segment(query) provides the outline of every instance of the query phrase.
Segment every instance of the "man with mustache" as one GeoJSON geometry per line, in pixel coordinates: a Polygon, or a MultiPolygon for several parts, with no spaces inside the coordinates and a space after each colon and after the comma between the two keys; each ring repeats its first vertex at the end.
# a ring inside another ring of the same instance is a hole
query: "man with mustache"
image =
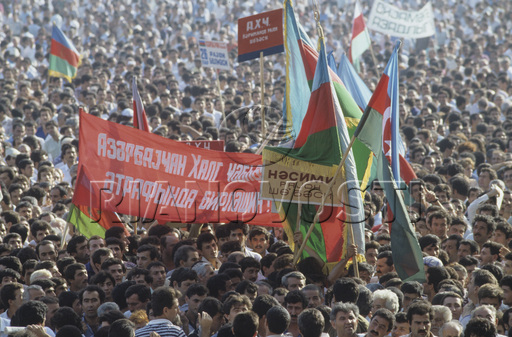
{"type": "Polygon", "coordinates": [[[380,308],[374,313],[370,322],[367,334],[360,334],[360,336],[369,337],[384,337],[390,333],[394,325],[395,318],[393,313],[389,310],[385,308],[380,308]]]}
{"type": "Polygon", "coordinates": [[[410,306],[407,312],[407,318],[409,322],[411,333],[406,337],[434,337],[431,331],[431,323],[433,319],[434,313],[432,307],[430,303],[426,301],[419,301],[410,305],[410,306]]]}
{"type": "Polygon", "coordinates": [[[305,295],[299,290],[293,290],[288,293],[284,298],[285,306],[289,313],[291,318],[290,323],[287,332],[290,333],[294,337],[298,337],[300,333],[298,323],[298,317],[303,310],[307,308],[308,301],[305,295]]]}
{"type": "Polygon", "coordinates": [[[254,226],[249,233],[249,239],[250,245],[253,251],[261,255],[263,258],[268,252],[267,250],[269,246],[270,234],[265,228],[258,226],[254,226]]]}

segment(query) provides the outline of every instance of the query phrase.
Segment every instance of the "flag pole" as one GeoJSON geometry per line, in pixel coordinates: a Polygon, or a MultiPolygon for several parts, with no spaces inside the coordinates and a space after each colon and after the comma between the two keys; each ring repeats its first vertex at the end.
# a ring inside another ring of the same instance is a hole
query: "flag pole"
{"type": "Polygon", "coordinates": [[[374,64],[375,72],[376,70],[376,75],[378,76],[380,75],[378,69],[378,65],[377,60],[374,53],[371,41],[370,40],[370,45],[369,47],[372,58],[374,64]]]}
{"type": "Polygon", "coordinates": [[[282,124],[283,120],[283,118],[281,118],[279,122],[276,125],[269,137],[266,137],[256,152],[257,155],[261,154],[264,148],[269,142],[277,133],[279,129],[282,124]]]}
{"type": "Polygon", "coordinates": [[[222,116],[222,117],[224,121],[226,117],[225,112],[224,102],[222,96],[221,86],[219,78],[219,74],[220,72],[218,68],[217,70],[217,76],[216,81],[219,93],[219,100],[220,98],[222,116]]]}
{"type": "Polygon", "coordinates": [[[263,138],[267,137],[266,136],[265,118],[264,99],[264,54],[262,50],[260,53],[260,86],[261,96],[260,100],[261,112],[260,111],[261,117],[261,133],[263,138]]]}

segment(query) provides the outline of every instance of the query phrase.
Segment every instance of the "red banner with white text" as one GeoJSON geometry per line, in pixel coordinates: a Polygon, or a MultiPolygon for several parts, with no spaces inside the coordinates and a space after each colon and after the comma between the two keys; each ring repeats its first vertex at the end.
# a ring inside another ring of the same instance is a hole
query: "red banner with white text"
{"type": "Polygon", "coordinates": [[[79,167],[73,202],[80,205],[156,220],[186,223],[193,223],[241,221],[256,225],[271,226],[282,226],[277,213],[271,213],[271,202],[259,198],[262,163],[261,156],[243,153],[228,153],[203,149],[187,145],[133,128],[106,121],[86,113],[80,113],[80,126],[79,167]]]}

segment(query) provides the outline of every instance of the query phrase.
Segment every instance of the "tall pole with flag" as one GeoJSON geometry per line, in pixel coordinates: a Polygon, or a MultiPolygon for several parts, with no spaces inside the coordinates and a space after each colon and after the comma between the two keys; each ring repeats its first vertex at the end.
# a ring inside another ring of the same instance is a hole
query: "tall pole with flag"
{"type": "MultiPolygon", "coordinates": [[[[291,170],[332,177],[320,203],[282,202],[281,213],[287,217],[284,227],[290,237],[299,231],[306,235],[296,255],[297,260],[306,245],[314,251],[327,263],[337,263],[344,254],[348,241],[356,244],[364,253],[364,219],[362,198],[355,161],[349,140],[349,134],[347,118],[341,105],[337,86],[342,84],[333,80],[331,76],[337,76],[328,68],[323,37],[320,32],[320,52],[305,46],[310,62],[302,61],[307,80],[307,73],[312,75],[310,99],[302,120],[292,115],[293,124],[299,123],[299,132],[291,149],[284,147],[266,147],[263,152],[263,162],[279,162],[284,158],[282,165],[289,165],[291,170]],[[342,199],[347,206],[338,207],[326,206],[325,201],[330,192],[337,193],[332,187],[335,181],[347,182],[341,187],[342,199]],[[319,222],[321,212],[331,215],[319,222]],[[352,226],[354,234],[349,236],[352,226]]],[[[287,0],[285,4],[287,11],[291,9],[291,3],[287,0]]],[[[290,104],[298,103],[291,99],[290,104]]],[[[361,112],[354,103],[356,111],[361,112]]]]}
{"type": "Polygon", "coordinates": [[[394,216],[392,221],[391,238],[393,261],[396,270],[402,280],[415,280],[421,282],[425,281],[425,273],[422,258],[422,253],[412,225],[400,190],[401,162],[398,135],[398,52],[401,42],[397,44],[362,118],[355,133],[356,137],[370,148],[375,155],[377,164],[377,176],[381,185],[384,189],[388,205],[394,216]]]}
{"type": "Polygon", "coordinates": [[[356,0],[355,5],[353,22],[352,31],[351,44],[349,50],[349,59],[352,64],[357,64],[361,55],[368,49],[371,47],[371,41],[368,30],[365,23],[362,10],[362,7],[359,1],[360,0],[356,0]]]}
{"type": "Polygon", "coordinates": [[[132,82],[133,104],[133,108],[134,112],[133,117],[133,127],[145,131],[149,132],[150,130],[147,117],[137,86],[137,80],[136,76],[133,76],[132,82]]]}

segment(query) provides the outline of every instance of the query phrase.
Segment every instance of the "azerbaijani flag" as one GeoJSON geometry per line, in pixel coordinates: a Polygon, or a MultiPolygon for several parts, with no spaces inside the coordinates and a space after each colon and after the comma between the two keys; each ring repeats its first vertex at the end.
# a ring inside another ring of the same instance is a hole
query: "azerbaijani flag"
{"type": "Polygon", "coordinates": [[[357,61],[360,56],[370,47],[371,43],[370,37],[364,19],[360,2],[356,0],[354,12],[354,15],[352,31],[352,37],[351,44],[349,50],[349,59],[352,64],[357,61]]]}
{"type": "Polygon", "coordinates": [[[133,108],[134,112],[133,117],[133,127],[145,131],[150,132],[150,128],[149,128],[147,116],[137,87],[136,77],[133,76],[132,86],[133,102],[133,108]]]}
{"type": "MultiPolygon", "coordinates": [[[[293,169],[305,171],[311,168],[311,163],[317,164],[318,169],[308,173],[326,176],[326,172],[334,172],[340,163],[343,153],[347,150],[349,142],[348,129],[336,93],[327,63],[324,40],[320,37],[320,53],[317,58],[309,104],[298,135],[292,148],[282,147],[266,147],[263,152],[264,160],[275,162],[285,157],[296,159],[293,164],[293,169]]],[[[307,203],[300,206],[296,203],[282,202],[281,214],[286,215],[285,229],[290,238],[299,230],[305,235],[308,230],[309,226],[315,226],[307,245],[319,255],[326,263],[335,263],[339,261],[346,249],[348,234],[348,225],[354,228],[354,237],[350,241],[354,240],[360,249],[364,252],[364,213],[362,200],[353,153],[349,148],[349,153],[342,172],[341,181],[346,181],[342,188],[342,200],[349,206],[341,207],[324,207],[324,217],[320,223],[311,224],[319,206],[307,203]],[[298,207],[301,207],[301,216],[297,227],[298,207]]],[[[302,257],[309,256],[306,252],[302,257]]]]}
{"type": "MultiPolygon", "coordinates": [[[[294,130],[294,140],[300,133],[295,130],[300,130],[307,108],[311,89],[304,90],[311,87],[318,59],[318,52],[302,27],[296,20],[291,0],[285,0],[285,27],[286,61],[286,82],[291,84],[287,86],[283,116],[286,130],[294,130]]],[[[362,116],[361,110],[335,72],[331,70],[330,75],[338,102],[342,110],[350,138],[353,135],[362,116]]],[[[371,171],[371,164],[373,156],[368,148],[357,139],[353,146],[357,172],[357,178],[360,182],[360,187],[364,191],[368,184],[371,171]]]]}
{"type": "MultiPolygon", "coordinates": [[[[124,227],[123,222],[115,212],[109,211],[103,211],[86,206],[72,204],[68,216],[68,222],[73,224],[78,232],[88,238],[92,236],[97,235],[104,238],[106,230],[113,227],[124,227]]],[[[127,237],[129,234],[125,229],[127,237]]]]}
{"type": "MultiPolygon", "coordinates": [[[[411,180],[418,178],[411,166],[405,158],[405,147],[399,134],[399,112],[395,110],[387,115],[390,122],[386,124],[385,133],[387,137],[383,146],[390,146],[387,144],[393,144],[394,148],[394,160],[388,158],[392,166],[394,176],[397,177],[397,185],[401,186],[400,179],[405,182],[408,187],[411,180]]],[[[345,85],[348,91],[354,99],[362,111],[366,110],[368,103],[372,97],[372,93],[368,88],[364,82],[359,76],[352,65],[349,61],[346,55],[342,55],[341,60],[337,68],[337,74],[345,85]]],[[[392,84],[396,90],[393,94],[395,100],[398,100],[398,82],[392,84]]],[[[329,56],[329,65],[335,67],[334,57],[331,52],[329,56]]],[[[393,109],[397,109],[396,105],[393,109]]]]}
{"type": "Polygon", "coordinates": [[[336,71],[341,80],[352,97],[362,111],[364,111],[372,95],[372,93],[361,78],[359,76],[345,54],[342,55],[339,65],[336,67],[334,56],[332,52],[330,52],[328,60],[331,68],[336,71]]]}
{"type": "Polygon", "coordinates": [[[73,44],[56,25],[53,25],[50,53],[49,62],[49,76],[58,77],[65,77],[70,83],[76,76],[78,67],[81,61],[80,56],[73,44]]]}
{"type": "Polygon", "coordinates": [[[303,119],[306,113],[311,94],[311,90],[308,81],[312,79],[307,77],[305,65],[303,61],[305,46],[314,46],[308,36],[295,20],[295,15],[292,6],[291,0],[285,0],[284,40],[285,50],[286,80],[286,87],[283,111],[283,124],[287,136],[295,139],[299,134],[303,119]]]}
{"type": "Polygon", "coordinates": [[[400,185],[396,178],[400,176],[400,155],[398,149],[398,123],[392,120],[398,118],[398,51],[400,44],[398,42],[381,78],[356,131],[356,136],[373,151],[376,157],[377,167],[377,176],[381,185],[384,189],[388,205],[394,215],[391,232],[391,242],[394,266],[401,279],[405,281],[425,282],[425,273],[423,265],[422,253],[417,240],[402,196],[398,189],[400,185]]]}

